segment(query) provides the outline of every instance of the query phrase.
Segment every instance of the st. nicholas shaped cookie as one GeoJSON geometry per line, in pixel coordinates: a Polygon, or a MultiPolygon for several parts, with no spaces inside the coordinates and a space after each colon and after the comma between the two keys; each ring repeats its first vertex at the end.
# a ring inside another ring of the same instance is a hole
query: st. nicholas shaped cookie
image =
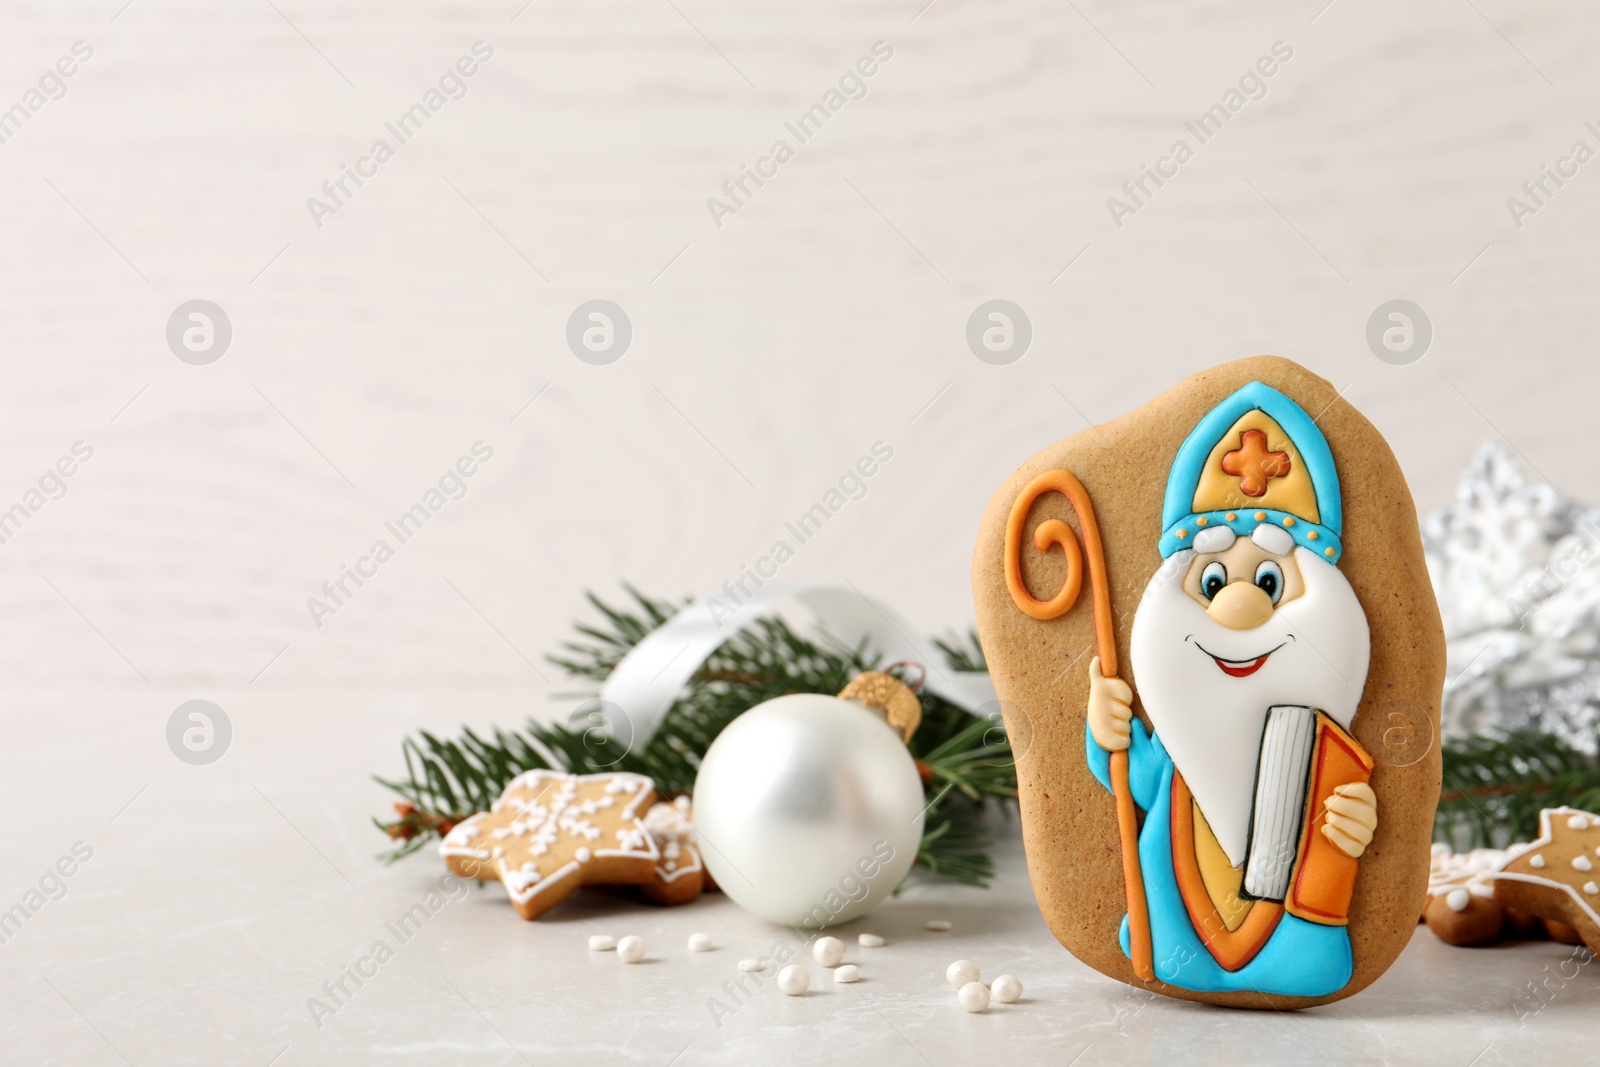
{"type": "Polygon", "coordinates": [[[1103,973],[1174,997],[1251,1007],[1299,1007],[1340,999],[1375,981],[1414,933],[1427,878],[1440,768],[1436,740],[1445,659],[1443,635],[1423,556],[1415,508],[1399,466],[1380,434],[1329,383],[1287,360],[1260,356],[1199,374],[1128,415],[1069,437],[1026,462],[996,493],[984,518],[974,559],[974,585],[981,639],[1018,757],[1020,802],[1030,873],[1044,917],[1066,948],[1103,973]]]}

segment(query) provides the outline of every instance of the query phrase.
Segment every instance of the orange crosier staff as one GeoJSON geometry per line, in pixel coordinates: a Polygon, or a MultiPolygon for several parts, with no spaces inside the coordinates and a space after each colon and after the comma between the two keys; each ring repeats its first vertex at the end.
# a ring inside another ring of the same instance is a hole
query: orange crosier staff
{"type": "MultiPolygon", "coordinates": [[[[1090,578],[1098,656],[1102,675],[1109,680],[1118,676],[1115,630],[1102,545],[1092,504],[1082,483],[1069,471],[1054,468],[1032,479],[1016,499],[1007,522],[1005,549],[1006,585],[1017,608],[1033,620],[1050,621],[1063,615],[1076,604],[1082,583],[1086,553],[1090,578]],[[1047,519],[1036,526],[1032,540],[1037,551],[1047,552],[1053,544],[1062,546],[1067,571],[1061,589],[1047,602],[1032,597],[1023,580],[1021,562],[1022,533],[1029,511],[1040,496],[1052,490],[1069,497],[1082,530],[1083,548],[1069,525],[1060,519],[1047,519]]],[[[1142,981],[1155,981],[1149,915],[1139,860],[1137,815],[1129,781],[1128,752],[1122,750],[1109,752],[1109,764],[1118,825],[1129,922],[1131,961],[1135,973],[1142,981]]]]}

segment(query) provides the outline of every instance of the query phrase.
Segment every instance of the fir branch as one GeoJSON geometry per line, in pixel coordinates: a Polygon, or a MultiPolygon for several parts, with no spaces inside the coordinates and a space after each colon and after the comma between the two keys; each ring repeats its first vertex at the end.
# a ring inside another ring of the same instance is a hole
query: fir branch
{"type": "Polygon", "coordinates": [[[1520,730],[1501,735],[1475,738],[1445,745],[1443,749],[1443,783],[1434,836],[1458,849],[1477,847],[1504,847],[1511,841],[1530,841],[1537,835],[1540,809],[1566,805],[1594,812],[1600,805],[1600,758],[1584,753],[1556,736],[1532,730],[1520,730]]]}
{"type": "Polygon", "coordinates": [[[969,631],[966,635],[947,638],[935,638],[932,642],[946,658],[950,667],[958,671],[986,672],[988,668],[979,639],[975,631],[969,631]]]}
{"type": "Polygon", "coordinates": [[[930,723],[926,706],[922,725],[912,739],[910,747],[932,788],[939,794],[953,787],[972,801],[981,801],[985,796],[1016,797],[1016,779],[1014,762],[1003,728],[996,719],[975,717],[956,707],[940,702],[942,706],[935,711],[941,721],[930,723]]]}
{"type": "MultiPolygon", "coordinates": [[[[474,812],[487,809],[516,774],[533,768],[556,767],[576,774],[631,770],[651,777],[664,797],[690,792],[703,754],[724,727],[747,708],[789,693],[838,693],[855,674],[877,667],[880,657],[864,643],[850,648],[823,635],[818,641],[799,636],[782,619],[759,619],[728,640],[697,670],[650,740],[636,750],[611,733],[581,723],[528,723],[520,730],[495,729],[487,739],[465,727],[459,739],[442,739],[424,731],[401,742],[407,775],[401,779],[376,779],[401,797],[395,820],[373,822],[399,844],[386,858],[394,860],[416,851],[474,812]]],[[[982,819],[989,801],[1016,798],[1016,770],[998,717],[978,718],[932,694],[923,693],[921,725],[910,745],[929,799],[918,864],[926,873],[984,886],[992,875],[991,841],[982,819]]],[[[587,598],[603,622],[575,625],[577,638],[563,642],[559,654],[547,657],[575,678],[599,684],[642,638],[669,619],[685,602],[662,601],[625,586],[631,602],[618,608],[591,594],[587,598]]],[[[983,670],[982,652],[974,633],[934,643],[955,670],[983,670]]]]}
{"type": "Polygon", "coordinates": [[[995,873],[991,852],[992,840],[983,822],[984,807],[959,794],[953,794],[927,812],[923,837],[917,859],[918,867],[933,877],[945,877],[972,885],[986,886],[995,873]]]}

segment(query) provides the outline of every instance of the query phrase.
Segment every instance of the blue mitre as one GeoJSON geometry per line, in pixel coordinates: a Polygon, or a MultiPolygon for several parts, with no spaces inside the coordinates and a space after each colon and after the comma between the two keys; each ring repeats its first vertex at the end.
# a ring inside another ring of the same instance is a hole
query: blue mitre
{"type": "Polygon", "coordinates": [[[1331,450],[1316,423],[1294,400],[1261,382],[1251,382],[1224,400],[1203,417],[1180,447],[1170,471],[1163,508],[1160,548],[1163,559],[1194,544],[1206,530],[1227,527],[1237,536],[1250,536],[1258,526],[1269,522],[1285,530],[1298,545],[1335,564],[1342,553],[1342,507],[1338,475],[1331,450]]]}

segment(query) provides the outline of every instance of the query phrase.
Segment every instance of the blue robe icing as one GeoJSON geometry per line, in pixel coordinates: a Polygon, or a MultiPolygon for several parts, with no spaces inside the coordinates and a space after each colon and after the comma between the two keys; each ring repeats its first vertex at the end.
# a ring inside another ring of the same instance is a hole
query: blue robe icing
{"type": "MultiPolygon", "coordinates": [[[[1158,978],[1172,985],[1199,992],[1243,991],[1300,996],[1320,996],[1333,993],[1348,983],[1354,967],[1347,928],[1318,924],[1284,913],[1265,945],[1244,967],[1232,972],[1223,969],[1209,953],[1190,920],[1177,883],[1172,852],[1171,797],[1175,766],[1159,738],[1152,736],[1136,718],[1130,723],[1129,780],[1133,801],[1147,813],[1139,838],[1139,856],[1150,919],[1154,968],[1158,978]]],[[[1110,791],[1110,756],[1086,729],[1088,766],[1098,781],[1110,791]]],[[[1128,920],[1125,914],[1119,933],[1123,952],[1131,958],[1128,920]]]]}

